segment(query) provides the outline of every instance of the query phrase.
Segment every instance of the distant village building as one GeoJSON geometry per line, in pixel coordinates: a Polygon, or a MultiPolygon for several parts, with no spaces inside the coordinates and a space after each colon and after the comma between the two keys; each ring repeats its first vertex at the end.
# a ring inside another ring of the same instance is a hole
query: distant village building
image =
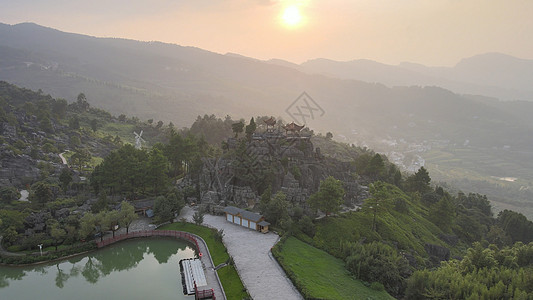
{"type": "Polygon", "coordinates": [[[268,233],[270,223],[265,221],[263,216],[259,214],[241,209],[233,206],[227,206],[224,210],[226,216],[226,220],[232,223],[248,228],[259,231],[263,233],[268,233]]]}

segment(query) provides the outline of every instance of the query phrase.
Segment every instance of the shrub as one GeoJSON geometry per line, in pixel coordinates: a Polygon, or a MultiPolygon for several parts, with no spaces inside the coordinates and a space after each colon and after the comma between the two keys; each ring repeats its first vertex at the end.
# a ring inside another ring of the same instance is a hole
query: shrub
{"type": "Polygon", "coordinates": [[[21,246],[19,245],[14,245],[7,248],[8,253],[9,252],[18,252],[22,250],[21,246]]]}
{"type": "Polygon", "coordinates": [[[379,282],[373,282],[370,284],[370,288],[375,290],[378,291],[383,291],[385,289],[383,284],[379,282]]]}

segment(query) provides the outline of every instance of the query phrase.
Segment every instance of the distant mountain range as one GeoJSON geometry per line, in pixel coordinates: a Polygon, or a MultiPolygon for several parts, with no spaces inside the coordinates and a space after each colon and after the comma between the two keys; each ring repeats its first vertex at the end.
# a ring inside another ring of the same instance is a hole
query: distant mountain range
{"type": "Polygon", "coordinates": [[[135,115],[141,118],[170,121],[179,126],[191,125],[197,115],[216,114],[222,117],[228,114],[236,118],[258,115],[271,115],[307,125],[322,132],[331,131],[336,138],[361,145],[368,145],[384,152],[416,153],[423,157],[431,149],[446,149],[455,157],[459,148],[485,152],[481,161],[475,154],[469,161],[475,163],[462,165],[469,170],[457,175],[442,173],[457,178],[473,170],[484,177],[518,177],[526,188],[533,182],[533,141],[531,134],[533,127],[533,101],[533,91],[527,82],[533,82],[533,62],[498,54],[487,54],[465,59],[452,68],[434,68],[408,63],[392,66],[366,60],[341,62],[319,59],[298,65],[279,60],[262,61],[235,54],[222,55],[196,48],[162,43],[109,38],[99,38],[63,32],[29,23],[14,25],[0,24],[0,80],[72,100],[83,91],[91,105],[101,107],[115,114],[135,115]],[[302,120],[300,113],[308,113],[314,108],[316,113],[302,120]],[[305,91],[312,99],[297,99],[305,91]],[[519,99],[524,101],[499,101],[495,96],[504,100],[519,99]],[[493,163],[503,157],[506,161],[502,164],[493,163]]]}
{"type": "Polygon", "coordinates": [[[345,79],[354,79],[369,82],[377,82],[392,86],[438,86],[464,94],[484,95],[498,98],[502,100],[533,100],[533,60],[521,59],[498,53],[488,53],[463,59],[455,67],[429,67],[418,64],[405,62],[397,66],[383,64],[373,61],[364,59],[345,62],[339,62],[326,59],[317,59],[308,61],[300,65],[300,70],[310,73],[318,73],[345,79]]]}

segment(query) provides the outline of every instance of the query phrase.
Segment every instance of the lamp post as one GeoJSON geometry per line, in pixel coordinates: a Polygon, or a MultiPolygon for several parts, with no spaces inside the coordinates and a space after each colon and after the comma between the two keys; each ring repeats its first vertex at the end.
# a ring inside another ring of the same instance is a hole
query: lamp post
{"type": "Polygon", "coordinates": [[[42,248],[43,244],[39,244],[38,246],[40,249],[40,254],[42,257],[42,248]]]}

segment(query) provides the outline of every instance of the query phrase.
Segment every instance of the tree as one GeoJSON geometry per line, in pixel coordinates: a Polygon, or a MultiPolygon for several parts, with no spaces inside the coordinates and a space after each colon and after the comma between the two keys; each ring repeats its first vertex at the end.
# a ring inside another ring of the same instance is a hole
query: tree
{"type": "Polygon", "coordinates": [[[95,215],[94,219],[95,229],[96,233],[100,236],[100,240],[103,241],[104,230],[106,229],[105,224],[106,226],[106,218],[107,212],[103,211],[102,211],[95,215]]]}
{"type": "Polygon", "coordinates": [[[86,213],[80,220],[80,227],[78,232],[81,239],[85,239],[95,234],[96,232],[96,223],[97,223],[95,214],[90,213],[86,213]]]}
{"type": "Polygon", "coordinates": [[[163,121],[158,121],[157,125],[156,126],[157,130],[158,129],[162,128],[163,124],[164,124],[163,121]]]}
{"type": "Polygon", "coordinates": [[[158,223],[164,223],[162,222],[172,221],[174,217],[173,204],[167,197],[164,196],[160,196],[156,198],[154,205],[154,214],[158,223]]]}
{"type": "Polygon", "coordinates": [[[454,219],[456,214],[454,205],[450,199],[446,196],[441,198],[438,202],[432,205],[429,210],[429,215],[428,219],[433,223],[438,226],[441,230],[445,232],[449,232],[453,224],[454,219]]]}
{"type": "Polygon", "coordinates": [[[118,118],[119,122],[123,123],[125,122],[127,117],[126,116],[125,114],[120,114],[118,118]]]}
{"type": "Polygon", "coordinates": [[[0,232],[6,230],[10,227],[12,227],[15,231],[20,231],[24,230],[24,221],[28,214],[14,210],[9,210],[4,209],[0,210],[0,218],[3,222],[0,227],[0,232]]]}
{"type": "Polygon", "coordinates": [[[380,154],[375,154],[371,159],[368,164],[365,171],[365,174],[371,177],[376,180],[381,180],[384,176],[386,171],[385,166],[383,159],[380,154]]]}
{"type": "Polygon", "coordinates": [[[59,178],[59,180],[61,183],[64,191],[66,192],[68,188],[68,186],[72,181],[73,180],[71,170],[68,168],[63,168],[61,171],[59,178]]]}
{"type": "Polygon", "coordinates": [[[81,145],[81,141],[79,137],[76,135],[74,135],[70,137],[70,146],[74,148],[76,148],[80,146],[81,145]]]}
{"type": "Polygon", "coordinates": [[[86,111],[88,110],[90,106],[84,93],[80,93],[77,97],[76,107],[81,111],[86,111]]]}
{"type": "Polygon", "coordinates": [[[92,132],[96,132],[98,128],[98,123],[97,119],[92,119],[90,123],[91,129],[94,131],[92,132]]]}
{"type": "Polygon", "coordinates": [[[326,135],[326,139],[328,140],[332,140],[333,136],[334,135],[330,132],[327,132],[326,135]]]}
{"type": "Polygon", "coordinates": [[[3,203],[8,204],[12,201],[17,200],[19,199],[21,195],[20,194],[17,190],[17,189],[11,186],[6,186],[1,188],[0,189],[0,199],[3,203]]]}
{"type": "Polygon", "coordinates": [[[71,161],[72,160],[74,165],[77,165],[80,172],[82,171],[84,165],[86,165],[91,159],[91,154],[85,149],[77,149],[71,157],[71,161]]]}
{"type": "Polygon", "coordinates": [[[379,282],[383,284],[388,292],[399,297],[403,292],[404,286],[404,281],[408,276],[410,272],[408,262],[403,256],[399,254],[397,250],[386,244],[379,242],[373,242],[368,244],[356,243],[351,245],[350,254],[346,260],[346,265],[348,269],[357,278],[369,282],[379,282]]]}
{"type": "Polygon", "coordinates": [[[80,128],[80,124],[78,116],[73,116],[69,121],[69,128],[73,130],[78,130],[80,128]]]}
{"type": "Polygon", "coordinates": [[[62,228],[61,227],[60,223],[55,220],[54,219],[51,225],[50,223],[50,235],[54,241],[55,251],[59,250],[58,249],[58,245],[62,244],[67,236],[67,232],[62,228]]]}
{"type": "Polygon", "coordinates": [[[129,228],[133,221],[138,217],[136,213],[135,214],[135,209],[133,205],[126,201],[122,201],[121,206],[119,224],[121,226],[126,227],[127,233],[128,235],[129,231],[129,228]]]}
{"type": "Polygon", "coordinates": [[[244,128],[244,124],[241,120],[240,122],[234,123],[232,125],[232,130],[235,134],[235,138],[237,138],[239,133],[242,133],[244,128]]]}
{"type": "Polygon", "coordinates": [[[109,201],[108,203],[107,195],[105,191],[101,191],[99,194],[98,199],[91,207],[91,211],[94,213],[98,213],[102,211],[106,211],[108,207],[109,201]]]}
{"type": "Polygon", "coordinates": [[[421,167],[415,174],[408,177],[406,181],[407,187],[409,191],[414,192],[419,192],[420,194],[424,194],[430,191],[431,190],[430,185],[431,177],[430,179],[429,172],[423,167],[421,167]]]}
{"type": "Polygon", "coordinates": [[[66,100],[64,99],[56,99],[52,105],[52,111],[57,118],[60,119],[64,118],[66,116],[68,104],[66,100]]]}
{"type": "Polygon", "coordinates": [[[154,121],[153,119],[148,119],[147,122],[149,125],[152,125],[154,121]]]}
{"type": "Polygon", "coordinates": [[[198,210],[198,211],[194,213],[193,218],[194,223],[197,225],[201,225],[203,223],[204,219],[204,212],[202,210],[198,210]]]}
{"type": "Polygon", "coordinates": [[[148,184],[150,184],[155,194],[158,194],[167,183],[168,177],[166,173],[168,166],[168,161],[161,150],[156,148],[153,148],[149,155],[148,167],[147,172],[147,176],[148,184]]]}
{"type": "Polygon", "coordinates": [[[44,132],[51,133],[53,132],[53,127],[49,117],[47,116],[45,116],[40,122],[40,127],[44,132]]]}
{"type": "Polygon", "coordinates": [[[334,213],[338,212],[343,201],[344,191],[341,181],[330,176],[323,180],[320,184],[319,191],[310,196],[308,200],[309,204],[313,209],[317,209],[323,211],[327,217],[330,213],[334,213]]]}
{"type": "Polygon", "coordinates": [[[246,136],[247,134],[248,139],[251,139],[252,135],[255,133],[257,126],[255,122],[253,116],[250,121],[249,125],[246,126],[245,130],[246,136]]]}
{"type": "Polygon", "coordinates": [[[263,213],[268,221],[276,225],[280,225],[281,221],[282,220],[288,217],[288,213],[287,213],[289,205],[288,200],[287,202],[286,196],[282,191],[278,191],[271,200],[266,203],[263,213]]]}
{"type": "Polygon", "coordinates": [[[498,214],[497,221],[498,226],[502,228],[504,232],[512,238],[513,243],[519,241],[524,243],[528,243],[533,241],[533,222],[529,221],[523,214],[516,212],[508,210],[503,210],[498,214]]]}
{"type": "Polygon", "coordinates": [[[104,228],[108,229],[112,231],[113,238],[115,237],[115,233],[118,229],[121,218],[121,214],[120,211],[114,210],[105,213],[104,218],[102,223],[103,223],[104,228]]]}
{"type": "Polygon", "coordinates": [[[380,181],[377,181],[369,186],[369,191],[372,197],[366,199],[362,207],[363,211],[368,212],[372,214],[372,223],[371,228],[373,231],[377,231],[377,216],[381,213],[388,210],[390,205],[391,205],[387,189],[387,184],[380,181]]]}
{"type": "Polygon", "coordinates": [[[53,199],[54,196],[51,188],[49,184],[41,181],[32,185],[30,196],[30,201],[33,203],[39,203],[43,204],[49,202],[53,199]]]}

